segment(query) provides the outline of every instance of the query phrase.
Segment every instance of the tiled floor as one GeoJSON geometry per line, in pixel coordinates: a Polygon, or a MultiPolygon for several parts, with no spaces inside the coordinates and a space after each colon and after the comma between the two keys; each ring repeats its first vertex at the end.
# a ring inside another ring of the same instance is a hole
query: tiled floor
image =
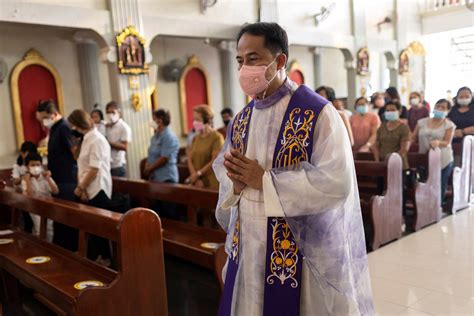
{"type": "Polygon", "coordinates": [[[376,311],[378,315],[474,315],[474,206],[470,210],[461,211],[453,216],[446,217],[437,224],[425,228],[369,254],[369,263],[376,311]]]}

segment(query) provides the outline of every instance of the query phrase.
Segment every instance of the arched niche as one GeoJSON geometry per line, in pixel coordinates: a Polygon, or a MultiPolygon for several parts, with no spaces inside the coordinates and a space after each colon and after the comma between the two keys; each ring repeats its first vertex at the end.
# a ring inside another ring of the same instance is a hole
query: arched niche
{"type": "Polygon", "coordinates": [[[47,132],[36,118],[36,111],[39,101],[51,99],[55,101],[58,106],[60,113],[64,114],[64,102],[62,85],[62,81],[56,69],[42,57],[40,53],[34,49],[30,49],[21,61],[16,64],[12,71],[10,79],[10,84],[12,103],[18,149],[24,141],[31,141],[37,144],[46,137],[47,132]]]}
{"type": "Polygon", "coordinates": [[[210,86],[207,72],[199,62],[198,58],[193,55],[189,59],[187,64],[183,70],[179,82],[179,91],[181,110],[181,122],[183,134],[187,134],[192,129],[193,115],[193,110],[197,105],[206,104],[212,107],[211,102],[210,86]]]}
{"type": "Polygon", "coordinates": [[[288,75],[290,79],[299,85],[301,85],[305,83],[305,77],[302,69],[298,61],[297,60],[293,60],[290,64],[288,75]]]}

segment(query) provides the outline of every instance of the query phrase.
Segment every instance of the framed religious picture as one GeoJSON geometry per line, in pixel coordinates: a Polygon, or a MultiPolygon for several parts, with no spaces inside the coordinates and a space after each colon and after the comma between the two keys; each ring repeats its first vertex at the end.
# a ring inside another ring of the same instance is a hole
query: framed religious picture
{"type": "Polygon", "coordinates": [[[357,74],[360,75],[368,75],[369,73],[369,52],[367,48],[361,48],[357,53],[357,74]]]}
{"type": "Polygon", "coordinates": [[[145,61],[145,40],[133,26],[129,26],[116,36],[118,60],[118,67],[121,74],[142,74],[148,72],[148,66],[145,61]]]}
{"type": "Polygon", "coordinates": [[[401,75],[405,74],[409,72],[409,54],[407,49],[406,49],[402,51],[399,56],[399,74],[401,75]]]}

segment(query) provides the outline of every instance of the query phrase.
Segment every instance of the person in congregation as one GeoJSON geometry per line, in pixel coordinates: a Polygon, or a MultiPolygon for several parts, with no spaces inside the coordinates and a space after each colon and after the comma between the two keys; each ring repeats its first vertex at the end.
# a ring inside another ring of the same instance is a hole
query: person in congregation
{"type": "Polygon", "coordinates": [[[179,141],[177,137],[169,126],[171,121],[169,112],[163,109],[159,109],[153,113],[153,121],[150,123],[155,132],[152,138],[148,151],[148,156],[144,171],[144,176],[152,181],[157,182],[178,183],[179,179],[177,163],[179,148],[179,141]]]}
{"type": "MultiPolygon", "coordinates": [[[[370,110],[372,113],[376,113],[378,115],[379,112],[381,108],[383,108],[385,104],[385,101],[384,94],[379,92],[376,92],[371,96],[370,101],[370,102],[372,106],[370,110]]],[[[379,118],[380,120],[380,115],[379,118]]]]}
{"type": "Polygon", "coordinates": [[[354,145],[354,140],[352,131],[349,119],[349,116],[345,113],[344,108],[342,102],[336,99],[336,97],[334,89],[330,87],[326,86],[321,86],[316,89],[316,93],[317,93],[324,98],[331,102],[334,107],[335,107],[344,123],[346,129],[350,140],[351,145],[354,145]]]}
{"type": "Polygon", "coordinates": [[[465,86],[460,88],[457,92],[456,96],[454,99],[454,105],[447,117],[456,125],[456,129],[454,133],[454,137],[453,142],[461,142],[465,135],[474,135],[474,103],[472,91],[469,87],[465,86]]]}
{"type": "Polygon", "coordinates": [[[410,95],[410,106],[411,106],[408,112],[408,124],[409,126],[411,131],[414,131],[417,125],[417,122],[421,119],[426,118],[430,116],[430,112],[428,108],[424,106],[421,94],[418,92],[411,92],[410,95]]]}
{"type": "Polygon", "coordinates": [[[374,313],[361,214],[350,141],[337,111],[330,103],[304,84],[299,86],[289,78],[286,72],[288,57],[288,39],[285,31],[276,23],[259,22],[245,25],[237,35],[237,61],[239,65],[239,80],[242,90],[253,99],[234,119],[225,145],[213,166],[220,183],[219,198],[215,216],[227,234],[226,251],[229,255],[223,273],[225,281],[218,316],[277,315],[373,315],[374,313]]]}
{"type": "MultiPolygon", "coordinates": [[[[30,152],[25,159],[25,165],[27,168],[27,172],[23,175],[21,184],[23,193],[27,195],[33,195],[50,197],[54,194],[58,194],[60,190],[51,176],[51,171],[43,171],[42,158],[37,152],[30,152]]],[[[30,216],[33,223],[33,234],[39,237],[40,231],[40,225],[41,219],[39,215],[29,213],[30,216]]],[[[46,235],[49,242],[52,242],[53,238],[53,222],[48,218],[47,223],[46,235]]]]}
{"type": "Polygon", "coordinates": [[[221,117],[224,124],[225,125],[218,129],[218,131],[224,137],[224,141],[227,135],[227,129],[230,122],[232,121],[233,117],[233,112],[231,108],[224,108],[221,112],[221,117]]]}
{"type": "Polygon", "coordinates": [[[419,153],[426,154],[430,148],[440,148],[441,152],[441,197],[443,203],[449,178],[451,175],[454,165],[454,159],[452,146],[451,146],[456,125],[451,120],[447,119],[447,115],[451,109],[451,105],[449,101],[445,99],[441,99],[436,102],[432,118],[423,118],[418,121],[415,129],[412,135],[412,142],[418,142],[419,153]]]}
{"type": "Polygon", "coordinates": [[[13,166],[11,175],[13,186],[20,188],[20,192],[22,187],[17,187],[21,184],[22,178],[27,172],[28,168],[25,163],[25,158],[30,154],[37,153],[37,147],[34,143],[29,141],[22,142],[20,149],[20,153],[17,158],[16,162],[13,166]]]}
{"type": "Polygon", "coordinates": [[[409,167],[407,155],[410,145],[410,132],[409,128],[400,118],[401,105],[397,102],[389,102],[385,105],[384,116],[384,121],[377,131],[376,142],[373,148],[373,150],[375,161],[385,160],[391,153],[397,153],[402,157],[403,165],[403,170],[408,171],[409,167]]]}
{"type": "Polygon", "coordinates": [[[90,114],[95,126],[95,127],[102,135],[106,136],[106,121],[104,120],[104,116],[102,111],[99,109],[97,104],[96,104],[90,114]]]}
{"type": "Polygon", "coordinates": [[[352,132],[354,136],[354,140],[353,151],[360,152],[370,152],[371,149],[376,139],[377,131],[380,125],[380,120],[377,114],[371,112],[370,109],[369,103],[365,97],[360,97],[355,101],[355,106],[356,112],[350,119],[351,126],[352,132]]]}
{"type": "MultiPolygon", "coordinates": [[[[43,126],[49,129],[48,153],[48,170],[51,171],[52,177],[58,186],[59,192],[55,197],[66,200],[75,201],[74,189],[77,185],[77,165],[74,157],[77,150],[77,145],[74,140],[71,130],[67,122],[63,118],[54,102],[50,100],[46,100],[39,103],[37,110],[37,116],[41,119],[43,126]]],[[[54,233],[53,242],[72,251],[77,251],[77,230],[60,223],[54,222],[54,233]]]]}
{"type": "Polygon", "coordinates": [[[199,187],[214,189],[218,190],[219,186],[212,168],[212,164],[222,147],[224,142],[222,135],[213,128],[212,125],[214,115],[211,107],[207,105],[200,105],[194,109],[193,115],[194,115],[193,127],[196,132],[196,134],[192,142],[188,157],[188,167],[190,172],[190,176],[184,182],[199,187]]]}
{"type": "Polygon", "coordinates": [[[119,177],[126,177],[126,153],[128,149],[128,145],[132,140],[132,133],[129,126],[121,117],[121,111],[119,106],[115,101],[111,101],[106,106],[107,121],[106,130],[106,137],[112,149],[111,156],[112,161],[111,164],[111,170],[112,176],[119,177]]]}
{"type": "MultiPolygon", "coordinates": [[[[74,193],[82,202],[94,207],[106,209],[110,207],[112,194],[111,161],[111,147],[103,135],[96,129],[90,116],[86,111],[80,110],[74,110],[68,117],[68,121],[77,136],[82,138],[82,142],[78,160],[78,183],[74,193]]],[[[108,241],[102,238],[92,236],[89,243],[89,257],[104,265],[110,265],[111,254],[108,241]]]]}
{"type": "MultiPolygon", "coordinates": [[[[398,103],[400,106],[400,113],[399,118],[402,123],[407,124],[408,122],[408,112],[407,108],[403,105],[401,103],[401,99],[398,90],[394,87],[390,87],[386,89],[385,94],[385,104],[392,103],[398,103]]],[[[378,113],[381,120],[383,122],[385,121],[385,117],[384,113],[386,108],[385,106],[381,108],[380,109],[378,113]]]]}

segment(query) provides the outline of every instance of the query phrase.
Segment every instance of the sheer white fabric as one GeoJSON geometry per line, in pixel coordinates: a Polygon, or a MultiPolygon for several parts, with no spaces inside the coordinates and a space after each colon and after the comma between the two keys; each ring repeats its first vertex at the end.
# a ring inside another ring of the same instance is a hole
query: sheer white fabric
{"type": "Polygon", "coordinates": [[[230,136],[214,165],[214,170],[220,183],[219,201],[216,211],[216,219],[228,233],[226,249],[230,248],[236,220],[240,215],[240,256],[234,291],[232,315],[261,315],[263,310],[267,217],[285,215],[292,231],[304,256],[302,278],[301,315],[373,315],[372,297],[368,272],[364,237],[351,146],[342,120],[331,104],[325,106],[317,122],[311,163],[305,163],[297,170],[272,170],[273,155],[283,118],[290,99],[288,95],[274,105],[264,109],[253,109],[250,125],[246,156],[257,161],[266,171],[263,191],[246,188],[239,197],[233,195],[233,186],[226,174],[223,155],[230,149],[230,136]]]}

